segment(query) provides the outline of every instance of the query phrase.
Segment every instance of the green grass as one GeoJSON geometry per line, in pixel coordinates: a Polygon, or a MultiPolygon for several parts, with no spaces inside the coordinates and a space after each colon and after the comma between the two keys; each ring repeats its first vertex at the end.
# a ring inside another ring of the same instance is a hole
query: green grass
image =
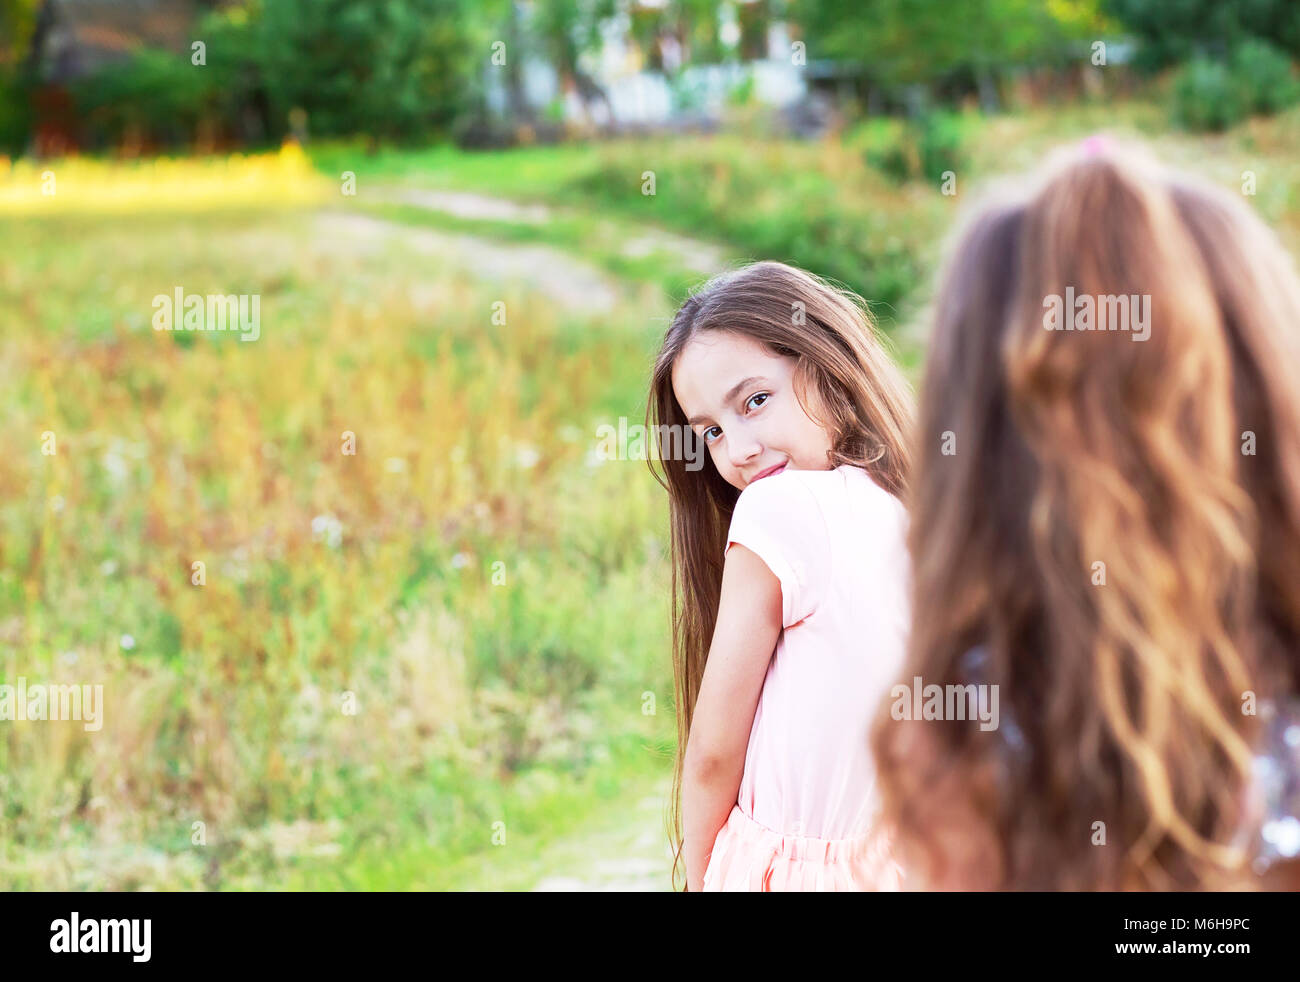
{"type": "Polygon", "coordinates": [[[299,890],[528,890],[550,872],[547,854],[553,846],[596,824],[626,822],[626,804],[638,795],[663,795],[667,785],[666,762],[671,759],[672,748],[667,742],[650,746],[636,740],[615,743],[610,754],[579,780],[544,766],[521,772],[510,784],[482,788],[491,805],[476,821],[459,820],[460,840],[421,838],[417,830],[392,842],[371,839],[337,860],[303,859],[286,872],[276,889],[299,890]]]}
{"type": "Polygon", "coordinates": [[[314,213],[14,219],[0,271],[0,304],[22,313],[26,328],[4,333],[5,405],[14,440],[1,465],[0,678],[105,685],[105,725],[98,733],[63,724],[8,724],[0,733],[0,882],[10,888],[262,888],[278,884],[399,885],[388,857],[411,856],[411,883],[483,848],[485,830],[504,813],[526,844],[630,773],[666,767],[661,753],[672,731],[667,634],[666,504],[642,461],[588,462],[598,423],[642,415],[647,367],[659,328],[643,306],[616,312],[619,331],[516,287],[480,284],[389,242],[322,236],[314,213]],[[261,339],[153,331],[151,298],[178,285],[192,292],[252,292],[263,296],[261,339]],[[493,325],[490,305],[500,296],[512,312],[508,325],[493,325]],[[641,715],[645,691],[657,694],[659,716],[641,715]],[[206,585],[191,584],[192,561],[206,562],[206,585]],[[204,822],[206,846],[191,845],[193,822],[204,822]],[[357,454],[341,453],[344,431],[356,434],[357,454]],[[41,454],[44,432],[56,434],[57,454],[41,454]]]}

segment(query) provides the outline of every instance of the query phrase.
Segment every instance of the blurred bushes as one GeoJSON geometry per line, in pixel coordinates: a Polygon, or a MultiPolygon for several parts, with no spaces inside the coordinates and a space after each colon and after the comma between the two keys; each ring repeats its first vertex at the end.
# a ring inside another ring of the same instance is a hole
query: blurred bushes
{"type": "Polygon", "coordinates": [[[1222,59],[1231,50],[1250,40],[1266,39],[1294,57],[1300,57],[1300,21],[1295,0],[1247,0],[1243,2],[1225,2],[1221,0],[1179,0],[1175,4],[1165,0],[1104,0],[1103,8],[1142,41],[1137,55],[1139,63],[1151,67],[1160,67],[1201,56],[1222,59]]]}
{"type": "MultiPolygon", "coordinates": [[[[857,150],[829,143],[781,143],[759,148],[750,141],[730,137],[677,141],[670,164],[655,144],[623,143],[603,147],[598,158],[565,181],[555,197],[604,207],[696,235],[707,235],[739,246],[747,257],[785,261],[841,281],[872,302],[894,308],[919,284],[925,264],[922,251],[942,222],[944,210],[938,196],[901,194],[865,163],[857,150]],[[655,195],[640,194],[640,174],[659,165],[655,195]]],[[[946,159],[941,151],[942,139],[935,136],[925,159],[930,167],[946,159]]]]}
{"type": "Polygon", "coordinates": [[[1293,75],[1291,61],[1284,52],[1264,41],[1253,39],[1242,43],[1233,50],[1230,62],[1232,72],[1242,89],[1249,111],[1257,113],[1271,114],[1289,107],[1300,98],[1300,90],[1293,75]]]}
{"type": "Polygon", "coordinates": [[[1300,89],[1293,75],[1291,61],[1285,53],[1264,41],[1252,38],[1237,45],[1226,60],[1213,60],[1201,55],[1190,61],[1175,73],[1172,86],[1172,113],[1179,125],[1192,130],[1221,131],[1254,113],[1271,114],[1293,105],[1300,96],[1300,89]]]}
{"type": "Polygon", "coordinates": [[[17,70],[0,64],[0,155],[16,156],[24,149],[32,123],[28,87],[17,70]]]}
{"type": "Polygon", "coordinates": [[[935,109],[916,120],[906,120],[891,118],[870,120],[850,135],[850,142],[860,147],[867,163],[900,183],[912,180],[923,180],[933,183],[941,182],[946,171],[958,172],[968,161],[964,148],[965,134],[963,117],[959,114],[935,109]]]}
{"type": "Polygon", "coordinates": [[[382,4],[358,4],[344,0],[264,0],[262,18],[251,27],[256,57],[255,71],[270,103],[273,119],[283,119],[294,106],[306,109],[314,132],[330,135],[365,133],[400,138],[433,132],[447,132],[468,97],[485,45],[475,45],[471,0],[389,0],[382,4]]]}
{"type": "Polygon", "coordinates": [[[1174,116],[1179,125],[1192,130],[1223,130],[1247,116],[1247,104],[1242,88],[1224,63],[1198,57],[1186,64],[1174,77],[1172,93],[1174,116]]]}
{"type": "MultiPolygon", "coordinates": [[[[208,15],[195,29],[193,39],[206,45],[201,63],[194,64],[189,46],[183,54],[147,48],[70,84],[84,143],[93,147],[138,142],[176,146],[207,137],[220,142],[258,145],[280,140],[292,130],[306,129],[323,136],[362,134],[399,140],[449,135],[459,115],[474,103],[478,51],[486,46],[479,17],[469,0],[394,0],[381,4],[355,4],[337,0],[265,0],[257,6],[227,8],[208,15]]],[[[0,127],[9,100],[0,79],[0,127]]],[[[10,127],[17,135],[27,132],[21,122],[10,127]]]]}
{"type": "Polygon", "coordinates": [[[70,88],[80,117],[84,138],[96,145],[120,141],[132,134],[147,135],[154,141],[170,144],[182,143],[197,130],[202,120],[213,116],[216,93],[224,88],[224,78],[205,67],[191,66],[189,58],[154,49],[143,49],[124,61],[111,64],[94,75],[73,83],[70,88]]]}

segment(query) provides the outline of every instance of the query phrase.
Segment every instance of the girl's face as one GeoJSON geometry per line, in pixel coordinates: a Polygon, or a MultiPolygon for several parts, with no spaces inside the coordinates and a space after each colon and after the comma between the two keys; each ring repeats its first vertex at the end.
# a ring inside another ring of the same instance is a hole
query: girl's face
{"type": "Polygon", "coordinates": [[[831,438],[825,428],[805,413],[792,387],[796,361],[792,357],[773,354],[757,341],[729,331],[710,330],[696,335],[678,355],[671,374],[674,394],[693,430],[705,441],[718,472],[730,484],[741,490],[755,480],[788,468],[798,470],[830,470],[831,438]]]}

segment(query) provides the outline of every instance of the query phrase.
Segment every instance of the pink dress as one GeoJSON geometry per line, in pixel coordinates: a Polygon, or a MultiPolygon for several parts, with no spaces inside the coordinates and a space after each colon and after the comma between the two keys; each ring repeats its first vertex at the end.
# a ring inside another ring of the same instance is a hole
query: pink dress
{"type": "Polygon", "coordinates": [[[829,471],[785,471],[747,486],[738,498],[728,533],[727,550],[738,541],[761,557],[782,584],[782,630],[767,672],[750,734],[738,801],[716,839],[704,878],[704,891],[898,890],[903,872],[890,855],[889,834],[873,824],[878,806],[869,740],[870,723],[902,667],[910,616],[910,564],[905,543],[907,518],[903,505],[856,466],[844,465],[829,471]]]}

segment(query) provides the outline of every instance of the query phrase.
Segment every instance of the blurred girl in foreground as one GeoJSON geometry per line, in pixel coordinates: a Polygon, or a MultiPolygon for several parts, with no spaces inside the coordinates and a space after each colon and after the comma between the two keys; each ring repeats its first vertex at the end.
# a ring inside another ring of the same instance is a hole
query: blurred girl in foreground
{"type": "Polygon", "coordinates": [[[1300,689],[1300,291],[1293,263],[1264,224],[1236,197],[1159,169],[1145,158],[1096,136],[1047,172],[1035,188],[986,206],[957,240],[939,290],[923,392],[909,541],[915,572],[913,628],[904,683],[998,686],[1002,718],[994,730],[969,722],[907,721],[885,704],[873,730],[886,821],[898,830],[895,850],[912,887],[950,889],[1197,889],[1293,886],[1300,841],[1300,722],[1292,701],[1300,689]]]}

